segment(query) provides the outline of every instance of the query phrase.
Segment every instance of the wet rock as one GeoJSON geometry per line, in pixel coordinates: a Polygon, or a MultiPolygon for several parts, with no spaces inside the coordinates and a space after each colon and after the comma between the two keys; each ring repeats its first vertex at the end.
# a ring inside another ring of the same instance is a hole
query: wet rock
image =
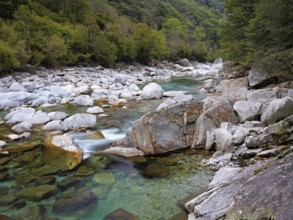
{"type": "Polygon", "coordinates": [[[25,208],[23,211],[22,209],[23,215],[23,217],[27,219],[41,220],[46,219],[48,218],[48,214],[46,208],[42,205],[38,205],[31,207],[32,206],[25,208]]]}
{"type": "Polygon", "coordinates": [[[70,117],[65,119],[64,122],[65,126],[66,126],[71,130],[77,130],[81,128],[94,128],[96,125],[96,117],[95,115],[87,114],[76,114],[70,117]]]}
{"type": "Polygon", "coordinates": [[[81,191],[70,193],[64,194],[58,197],[55,202],[52,209],[54,214],[59,215],[64,215],[66,216],[71,215],[80,210],[86,208],[91,206],[89,205],[94,205],[96,202],[96,198],[92,191],[91,191],[87,189],[81,191]]]}
{"type": "Polygon", "coordinates": [[[21,198],[34,201],[40,201],[49,197],[54,194],[57,189],[55,185],[39,185],[41,186],[37,186],[24,189],[17,193],[17,195],[21,198]]]}
{"type": "Polygon", "coordinates": [[[121,208],[119,209],[118,209],[112,212],[103,219],[104,220],[123,220],[121,219],[126,220],[138,220],[138,216],[137,218],[136,216],[121,208]]]}
{"type": "Polygon", "coordinates": [[[29,132],[32,127],[32,123],[27,121],[23,121],[25,122],[22,122],[12,127],[12,131],[13,131],[19,134],[26,132],[29,132]]]}
{"type": "Polygon", "coordinates": [[[81,163],[83,157],[83,153],[81,149],[79,149],[73,141],[71,137],[67,135],[61,135],[57,136],[51,137],[45,140],[44,144],[43,161],[56,167],[63,171],[72,169],[81,163]]]}
{"type": "Polygon", "coordinates": [[[178,161],[179,160],[175,158],[163,157],[158,157],[156,161],[160,164],[164,166],[164,165],[167,166],[173,166],[177,165],[178,161]]]}
{"type": "Polygon", "coordinates": [[[110,185],[114,183],[115,183],[115,178],[112,173],[108,172],[102,172],[104,173],[99,173],[94,176],[94,181],[100,184],[105,185],[110,185]]]}
{"type": "Polygon", "coordinates": [[[54,176],[42,176],[38,178],[36,182],[37,185],[44,185],[48,184],[51,185],[55,183],[56,179],[54,176]]]}
{"type": "Polygon", "coordinates": [[[38,168],[34,171],[33,172],[34,175],[37,176],[44,176],[48,175],[57,174],[59,172],[59,168],[54,166],[46,165],[43,166],[38,168]]]}
{"type": "Polygon", "coordinates": [[[266,124],[269,124],[274,123],[283,119],[293,114],[293,101],[291,98],[287,97],[286,97],[282,99],[277,99],[271,102],[264,112],[261,117],[261,121],[266,124]]]}
{"type": "Polygon", "coordinates": [[[95,167],[93,166],[88,166],[84,165],[80,167],[75,174],[75,176],[88,176],[93,175],[95,171],[95,167]]]}
{"type": "Polygon", "coordinates": [[[240,118],[240,122],[245,122],[245,121],[257,119],[257,118],[260,114],[260,112],[262,105],[261,103],[245,101],[238,101],[233,105],[233,109],[237,112],[240,118]]]}
{"type": "Polygon", "coordinates": [[[62,120],[66,118],[67,116],[68,118],[68,114],[67,113],[58,111],[59,112],[52,112],[48,113],[48,117],[49,116],[51,120],[62,120]]]}
{"type": "Polygon", "coordinates": [[[72,187],[79,187],[85,184],[86,183],[85,179],[76,177],[74,177],[71,176],[66,178],[65,179],[58,183],[58,187],[62,190],[66,190],[72,187]]]}
{"type": "Polygon", "coordinates": [[[98,106],[95,106],[95,107],[87,109],[87,111],[86,112],[90,114],[99,114],[104,112],[104,110],[98,106]]]}
{"type": "Polygon", "coordinates": [[[159,84],[152,82],[154,83],[151,83],[145,86],[142,90],[142,97],[146,99],[158,99],[162,98],[164,90],[163,92],[163,90],[160,85],[157,85],[159,84]]]}
{"type": "Polygon", "coordinates": [[[135,148],[116,147],[113,147],[106,149],[102,151],[102,153],[109,154],[117,155],[118,156],[129,157],[140,156],[144,155],[144,152],[141,151],[135,148]]]}
{"type": "Polygon", "coordinates": [[[50,122],[49,122],[41,128],[44,130],[47,131],[67,131],[69,128],[68,127],[63,121],[59,120],[55,120],[50,122]]]}
{"type": "Polygon", "coordinates": [[[83,139],[105,139],[105,137],[101,131],[94,131],[96,132],[92,132],[84,136],[83,139]]]}
{"type": "Polygon", "coordinates": [[[16,179],[16,184],[21,186],[24,185],[29,185],[27,184],[31,183],[36,180],[36,177],[33,175],[27,174],[29,175],[25,175],[17,176],[16,179]]]}
{"type": "Polygon", "coordinates": [[[26,143],[21,143],[7,146],[5,149],[6,151],[14,153],[27,151],[32,150],[35,148],[39,147],[41,145],[37,142],[24,142],[26,143]]]}
{"type": "Polygon", "coordinates": [[[16,157],[15,161],[18,163],[23,164],[29,164],[33,162],[40,154],[40,152],[36,151],[29,151],[22,153],[22,154],[17,157],[16,157]]]}
{"type": "Polygon", "coordinates": [[[15,195],[11,195],[12,194],[8,195],[2,195],[0,198],[0,206],[7,206],[11,204],[17,200],[17,197],[15,195]]]}
{"type": "Polygon", "coordinates": [[[187,102],[168,107],[168,108],[148,113],[134,123],[132,128],[128,135],[132,144],[132,146],[142,151],[146,154],[151,154],[162,153],[172,151],[177,149],[186,148],[192,145],[194,133],[195,129],[194,124],[197,118],[202,112],[203,104],[200,102],[194,101],[190,101],[192,102],[187,102]]]}
{"type": "Polygon", "coordinates": [[[150,165],[145,168],[143,172],[143,175],[150,178],[162,178],[166,177],[170,174],[170,170],[164,167],[163,167],[156,163],[154,163],[150,165]]]}

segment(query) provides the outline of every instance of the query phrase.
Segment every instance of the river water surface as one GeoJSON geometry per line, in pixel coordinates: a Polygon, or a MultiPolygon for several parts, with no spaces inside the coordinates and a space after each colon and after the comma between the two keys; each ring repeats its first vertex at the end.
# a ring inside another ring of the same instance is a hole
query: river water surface
{"type": "MultiPolygon", "coordinates": [[[[77,219],[102,220],[110,213],[121,208],[135,215],[142,220],[166,220],[183,211],[178,204],[181,200],[190,195],[197,193],[203,188],[207,186],[212,173],[200,165],[201,160],[210,156],[205,152],[186,150],[158,156],[144,157],[137,157],[129,159],[114,156],[98,155],[90,152],[107,148],[111,141],[123,137],[130,128],[133,122],[147,112],[154,109],[160,104],[162,100],[151,100],[149,101],[129,102],[126,109],[120,109],[110,108],[105,110],[110,117],[106,118],[99,118],[95,129],[104,133],[105,139],[97,139],[89,133],[71,133],[76,143],[85,152],[85,159],[80,166],[70,172],[56,173],[53,168],[44,175],[40,175],[39,170],[45,165],[42,161],[42,146],[40,145],[47,134],[36,128],[32,140],[15,142],[14,145],[23,146],[29,149],[24,152],[18,153],[5,157],[0,157],[0,213],[12,217],[20,217],[20,219],[34,219],[41,215],[45,218],[56,217],[60,219],[77,219]],[[73,196],[71,200],[78,200],[73,194],[90,190],[94,197],[89,204],[84,207],[77,206],[72,209],[68,209],[64,202],[64,211],[56,211],[54,207],[58,198],[73,196]],[[33,201],[19,198],[19,192],[40,184],[47,184],[56,186],[56,190],[52,193],[39,201],[33,201]],[[28,146],[37,146],[32,149],[28,146]]],[[[159,81],[164,91],[177,90],[188,91],[198,99],[202,99],[202,95],[198,93],[198,82],[192,77],[181,77],[166,81],[159,81]]],[[[71,115],[77,113],[85,112],[86,108],[69,105],[47,108],[41,110],[50,112],[58,110],[66,112],[71,115]]],[[[4,134],[10,132],[2,125],[0,132],[4,134]]]]}

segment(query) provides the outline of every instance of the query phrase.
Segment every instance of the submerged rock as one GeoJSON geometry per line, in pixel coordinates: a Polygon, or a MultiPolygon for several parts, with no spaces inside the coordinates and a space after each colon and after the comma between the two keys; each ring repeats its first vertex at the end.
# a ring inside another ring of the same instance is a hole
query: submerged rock
{"type": "Polygon", "coordinates": [[[44,145],[43,161],[56,167],[63,171],[66,170],[70,170],[80,164],[83,158],[83,153],[81,149],[79,149],[73,141],[71,137],[67,135],[60,135],[58,136],[50,137],[45,140],[44,145]]]}
{"type": "Polygon", "coordinates": [[[90,205],[94,205],[96,202],[96,197],[92,191],[87,189],[77,192],[75,191],[71,193],[67,193],[62,195],[57,198],[53,206],[53,213],[57,215],[62,215],[66,216],[71,215],[82,209],[89,207],[90,205]]]}
{"type": "Polygon", "coordinates": [[[156,163],[154,163],[146,167],[144,171],[143,170],[143,175],[150,178],[162,178],[166,177],[170,174],[170,170],[156,163]]]}
{"type": "Polygon", "coordinates": [[[119,209],[118,209],[112,212],[103,219],[104,220],[121,220],[119,219],[128,220],[139,220],[136,216],[121,208],[119,209]]]}
{"type": "Polygon", "coordinates": [[[94,176],[94,181],[100,184],[105,185],[110,185],[114,183],[115,183],[115,178],[112,173],[108,172],[102,172],[104,173],[99,173],[94,176]]]}
{"type": "Polygon", "coordinates": [[[39,185],[41,186],[37,186],[24,189],[17,193],[17,195],[21,198],[30,200],[35,201],[40,201],[44,199],[49,197],[54,194],[54,193],[57,189],[55,185],[39,185]]]}

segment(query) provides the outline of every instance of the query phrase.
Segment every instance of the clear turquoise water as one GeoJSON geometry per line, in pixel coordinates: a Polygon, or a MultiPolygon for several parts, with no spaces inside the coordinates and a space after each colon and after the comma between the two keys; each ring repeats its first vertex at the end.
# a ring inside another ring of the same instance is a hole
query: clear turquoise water
{"type": "MultiPolygon", "coordinates": [[[[3,206],[0,205],[0,213],[12,217],[19,217],[25,219],[33,219],[27,214],[27,210],[37,205],[42,205],[46,210],[46,217],[56,217],[60,219],[78,219],[101,220],[111,212],[117,209],[122,208],[134,214],[141,220],[157,220],[168,219],[182,211],[177,204],[181,200],[187,196],[197,192],[202,188],[207,186],[212,173],[208,170],[200,166],[200,161],[204,158],[210,157],[206,152],[194,152],[186,150],[156,157],[146,157],[133,160],[110,156],[104,156],[89,154],[81,165],[89,165],[94,167],[95,171],[92,175],[81,178],[82,184],[73,184],[69,189],[63,190],[60,189],[51,196],[38,202],[34,202],[27,200],[20,200],[25,202],[25,206],[17,209],[14,204],[3,206]],[[64,215],[56,215],[52,211],[56,198],[71,191],[78,191],[82,189],[90,189],[97,198],[97,202],[84,209],[64,215]],[[146,173],[146,168],[153,164],[157,164],[161,167],[168,170],[169,175],[162,178],[150,178],[146,173]],[[96,175],[105,172],[113,177],[114,181],[106,185],[97,182],[96,175]]],[[[161,100],[151,100],[153,101],[131,102],[127,104],[128,109],[105,109],[110,116],[109,118],[98,119],[95,130],[99,130],[103,132],[107,140],[112,140],[123,136],[131,126],[132,123],[145,113],[156,108],[160,104],[161,100]]],[[[29,183],[22,183],[16,180],[18,176],[28,175],[34,172],[42,160],[42,147],[38,147],[28,152],[37,154],[34,159],[25,163],[20,159],[23,153],[14,154],[8,163],[0,167],[0,173],[7,173],[9,177],[0,182],[0,186],[9,186],[9,195],[13,195],[17,197],[17,193],[22,189],[37,185],[36,180],[29,183]]],[[[189,90],[193,95],[197,95],[197,84],[196,80],[185,78],[174,79],[170,82],[159,81],[165,91],[172,90],[189,90]]],[[[81,134],[74,134],[75,140],[80,147],[85,150],[95,150],[103,147],[107,147],[105,140],[99,141],[91,139],[84,140],[81,134]]],[[[87,109],[75,106],[58,106],[44,109],[44,111],[64,111],[70,114],[85,112],[87,109]]],[[[55,174],[56,182],[53,184],[58,185],[65,179],[69,177],[75,177],[78,167],[70,172],[55,174]]],[[[28,141],[43,140],[46,134],[36,129],[34,139],[28,141]]],[[[22,144],[27,141],[21,141],[14,144],[22,144]]],[[[8,130],[2,126],[3,131],[8,130]]]]}

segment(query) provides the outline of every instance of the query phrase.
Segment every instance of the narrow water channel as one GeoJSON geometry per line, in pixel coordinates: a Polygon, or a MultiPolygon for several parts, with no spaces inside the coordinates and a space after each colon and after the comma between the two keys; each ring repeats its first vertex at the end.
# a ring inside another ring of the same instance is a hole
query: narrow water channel
{"type": "MultiPolygon", "coordinates": [[[[181,200],[207,186],[212,173],[207,169],[200,166],[200,161],[210,156],[205,152],[186,150],[164,155],[147,157],[137,157],[130,159],[112,156],[103,156],[90,153],[85,153],[85,159],[80,166],[70,172],[60,173],[54,172],[54,167],[49,167],[45,169],[42,160],[42,146],[38,145],[32,149],[28,147],[27,151],[0,158],[0,213],[13,218],[18,217],[22,219],[34,219],[38,216],[45,216],[45,219],[55,217],[59,219],[78,220],[76,219],[102,220],[110,213],[121,208],[135,215],[141,220],[166,220],[183,211],[179,204],[181,200]],[[37,192],[26,192],[31,199],[21,199],[20,194],[27,189],[33,189],[39,185],[45,185],[55,187],[53,191],[43,197],[36,197],[37,192]],[[86,206],[83,201],[87,201],[86,206]]],[[[132,123],[145,113],[156,108],[160,104],[161,100],[150,100],[152,101],[129,102],[126,109],[106,109],[106,113],[111,117],[98,119],[96,129],[104,134],[105,139],[98,140],[87,133],[71,134],[78,146],[86,152],[90,152],[107,147],[110,141],[124,136],[129,129],[132,123]]],[[[163,81],[159,82],[165,91],[176,90],[188,91],[199,99],[203,96],[198,93],[198,81],[189,77],[174,79],[168,82],[163,81]]],[[[86,108],[71,106],[58,106],[42,110],[50,112],[58,110],[71,114],[85,112],[86,108]]],[[[28,143],[24,141],[15,143],[15,145],[22,145],[26,146],[41,143],[46,134],[36,129],[33,138],[28,143]]],[[[0,130],[5,133],[5,127],[0,130]]]]}

